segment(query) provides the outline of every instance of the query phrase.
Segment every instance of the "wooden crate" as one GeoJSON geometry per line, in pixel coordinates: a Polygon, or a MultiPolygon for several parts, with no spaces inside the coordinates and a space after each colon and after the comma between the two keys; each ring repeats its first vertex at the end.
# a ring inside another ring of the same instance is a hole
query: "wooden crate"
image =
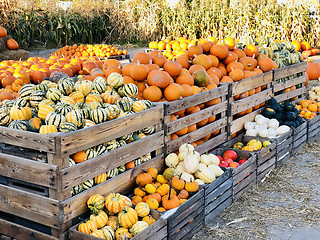
{"type": "Polygon", "coordinates": [[[116,55],[108,57],[104,57],[100,58],[100,60],[115,59],[117,60],[130,59],[130,54],[124,54],[120,55],[116,55]]]}
{"type": "Polygon", "coordinates": [[[319,138],[320,130],[320,115],[318,115],[318,116],[310,120],[307,120],[307,131],[308,131],[307,135],[307,139],[308,141],[312,141],[317,139],[319,138]]]}
{"type": "Polygon", "coordinates": [[[209,140],[197,146],[195,150],[201,153],[208,151],[221,144],[227,140],[227,115],[226,117],[228,101],[227,99],[228,89],[227,83],[217,88],[175,101],[162,103],[164,104],[164,119],[165,141],[165,153],[168,154],[176,150],[184,143],[191,143],[201,139],[211,133],[213,133],[209,140]],[[170,119],[171,114],[173,114],[177,112],[206,102],[216,98],[221,98],[221,103],[210,106],[190,115],[183,117],[171,122],[170,119]],[[188,127],[212,116],[217,116],[216,120],[192,132],[186,134],[172,141],[171,140],[171,135],[181,129],[188,127]]]}
{"type": "MultiPolygon", "coordinates": [[[[132,240],[146,240],[157,239],[162,240],[167,239],[167,227],[166,220],[162,218],[160,212],[151,210],[151,214],[157,221],[150,226],[134,237],[133,236],[132,240]]],[[[77,231],[79,224],[78,224],[69,229],[69,239],[72,240],[100,240],[102,239],[77,231]]]]}
{"type": "Polygon", "coordinates": [[[273,87],[273,91],[274,97],[278,102],[282,102],[286,100],[296,100],[304,97],[306,93],[306,87],[303,85],[306,81],[306,74],[305,74],[307,67],[307,62],[302,62],[297,64],[274,70],[274,74],[272,83],[273,87]],[[284,92],[285,89],[296,86],[296,90],[290,90],[292,91],[284,92]]]}
{"type": "Polygon", "coordinates": [[[305,121],[304,123],[297,127],[298,128],[293,129],[293,137],[292,152],[292,156],[298,152],[299,150],[303,148],[306,143],[307,139],[308,128],[307,127],[307,122],[305,121]]]}
{"type": "Polygon", "coordinates": [[[184,239],[191,239],[194,235],[204,227],[204,211],[205,207],[204,200],[204,189],[199,189],[199,191],[194,194],[190,199],[181,205],[177,208],[168,211],[164,213],[162,217],[167,220],[167,227],[168,233],[167,237],[169,240],[184,239]]]}
{"type": "Polygon", "coordinates": [[[87,210],[85,202],[96,191],[101,191],[108,186],[108,191],[119,191],[130,187],[127,180],[142,172],[142,168],[157,166],[163,162],[162,149],[164,145],[164,133],[159,126],[162,124],[163,114],[163,106],[159,105],[148,110],[70,133],[41,134],[0,127],[0,142],[10,145],[41,151],[45,154],[45,162],[28,159],[28,153],[23,156],[17,156],[7,153],[0,153],[0,160],[1,166],[0,175],[6,179],[15,179],[30,184],[34,184],[48,189],[48,196],[29,191],[27,187],[23,190],[9,184],[0,184],[0,211],[24,218],[28,220],[40,223],[51,228],[51,234],[56,237],[64,238],[66,232],[72,224],[72,219],[76,218],[87,210]],[[73,166],[69,166],[69,155],[94,146],[153,125],[157,125],[157,132],[127,145],[73,166]],[[122,178],[115,177],[109,180],[72,197],[70,195],[71,188],[81,183],[144,155],[153,151],[153,159],[120,175],[122,178]]]}
{"type": "Polygon", "coordinates": [[[228,111],[228,120],[229,130],[228,134],[230,139],[232,135],[240,131],[244,128],[244,123],[249,121],[253,121],[256,115],[260,113],[262,105],[273,96],[271,84],[273,75],[272,72],[268,72],[256,76],[236,82],[230,84],[230,95],[228,111]],[[260,92],[245,98],[235,100],[234,97],[240,94],[259,87],[266,86],[267,87],[260,92]],[[249,110],[248,114],[243,112],[249,110]],[[238,116],[239,113],[242,116],[238,116]],[[259,108],[257,107],[259,104],[259,108]],[[252,108],[256,107],[256,109],[252,108]]]}
{"type": "Polygon", "coordinates": [[[292,149],[293,137],[293,132],[291,129],[290,131],[276,138],[275,137],[276,143],[276,167],[282,164],[286,161],[290,159],[292,154],[291,153],[292,149]]]}

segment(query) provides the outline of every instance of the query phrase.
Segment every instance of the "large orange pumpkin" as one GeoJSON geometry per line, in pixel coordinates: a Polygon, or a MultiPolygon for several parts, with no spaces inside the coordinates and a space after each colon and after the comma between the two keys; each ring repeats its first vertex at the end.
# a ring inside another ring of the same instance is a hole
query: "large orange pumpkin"
{"type": "Polygon", "coordinates": [[[179,84],[175,83],[171,83],[170,85],[165,88],[164,93],[165,98],[169,101],[172,101],[177,100],[181,98],[183,94],[183,89],[179,84]]]}
{"type": "Polygon", "coordinates": [[[133,62],[136,63],[145,64],[149,64],[151,60],[152,63],[152,59],[150,55],[146,53],[142,52],[139,52],[135,54],[133,58],[133,62]]]}
{"type": "Polygon", "coordinates": [[[211,47],[210,52],[213,55],[219,58],[220,59],[225,59],[228,55],[229,52],[227,48],[223,46],[219,45],[215,45],[211,47]]]}
{"type": "Polygon", "coordinates": [[[147,77],[147,82],[149,86],[157,86],[161,88],[166,88],[173,79],[171,77],[167,72],[158,70],[154,70],[149,73],[147,77]]]}
{"type": "Polygon", "coordinates": [[[143,98],[148,100],[152,102],[156,102],[160,101],[161,97],[162,97],[162,93],[159,87],[155,86],[151,86],[147,88],[143,91],[143,98]]]}
{"type": "Polygon", "coordinates": [[[8,39],[7,41],[7,45],[10,50],[17,50],[19,48],[19,44],[13,39],[8,39]]]}
{"type": "Polygon", "coordinates": [[[3,38],[7,36],[7,31],[4,27],[0,27],[0,37],[3,38]]]}
{"type": "Polygon", "coordinates": [[[312,63],[308,63],[307,65],[307,69],[306,73],[307,73],[309,81],[310,80],[317,80],[320,76],[320,63],[316,62],[312,63]]]}
{"type": "Polygon", "coordinates": [[[163,66],[163,69],[167,72],[168,72],[171,77],[175,77],[179,76],[182,70],[182,67],[180,63],[178,62],[171,61],[167,61],[163,66]]]}

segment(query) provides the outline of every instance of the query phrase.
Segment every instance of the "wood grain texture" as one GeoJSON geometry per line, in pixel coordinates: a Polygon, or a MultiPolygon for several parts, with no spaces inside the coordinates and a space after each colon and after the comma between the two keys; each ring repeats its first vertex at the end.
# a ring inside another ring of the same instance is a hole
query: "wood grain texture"
{"type": "Polygon", "coordinates": [[[302,76],[288,80],[286,80],[283,82],[279,83],[275,83],[273,87],[274,92],[277,92],[293,86],[297,85],[301,83],[305,83],[306,81],[306,76],[304,75],[302,76]]]}
{"type": "Polygon", "coordinates": [[[6,212],[24,218],[37,222],[50,227],[57,228],[59,227],[59,221],[58,217],[59,211],[59,204],[57,200],[52,199],[44,197],[13,188],[5,185],[0,185],[0,211],[6,212]]]}
{"type": "Polygon", "coordinates": [[[205,208],[207,208],[207,206],[213,202],[214,202],[225,192],[229,189],[232,188],[233,184],[232,178],[227,178],[223,183],[219,185],[219,187],[212,191],[207,193],[205,196],[205,208]]]}
{"type": "Polygon", "coordinates": [[[97,125],[92,127],[79,130],[74,132],[61,135],[61,150],[63,155],[69,155],[87,148],[95,146],[120,137],[133,132],[143,129],[143,128],[159,124],[161,124],[163,119],[163,105],[159,105],[155,107],[138,113],[133,114],[117,119],[97,125]]]}
{"type": "Polygon", "coordinates": [[[259,110],[253,111],[253,112],[236,119],[228,123],[229,125],[230,123],[230,133],[228,135],[230,136],[235,133],[239,131],[244,128],[244,126],[245,122],[254,121],[255,116],[261,113],[262,109],[257,109],[259,110]]]}
{"type": "Polygon", "coordinates": [[[252,186],[257,183],[256,178],[256,172],[254,172],[252,173],[240,182],[233,187],[233,201],[237,200],[238,198],[252,186]]]}
{"type": "Polygon", "coordinates": [[[0,220],[0,233],[5,234],[3,235],[9,236],[16,239],[27,240],[58,240],[58,238],[45,234],[40,232],[21,225],[14,223],[1,219],[0,220]]]}
{"type": "Polygon", "coordinates": [[[275,80],[276,80],[292,75],[297,73],[304,72],[307,70],[307,62],[302,62],[300,63],[299,63],[289,66],[274,70],[273,69],[274,75],[273,73],[274,79],[275,80]]]}
{"type": "Polygon", "coordinates": [[[0,126],[0,142],[3,143],[10,144],[16,146],[43,151],[53,153],[55,153],[55,137],[53,137],[57,134],[44,134],[36,133],[14,129],[9,128],[0,126]]]}
{"type": "MultiPolygon", "coordinates": [[[[206,219],[209,215],[210,216],[215,214],[215,209],[217,208],[224,202],[230,198],[232,201],[233,192],[232,183],[232,179],[231,179],[227,181],[231,184],[227,184],[223,186],[225,187],[220,195],[213,201],[208,202],[205,206],[205,211],[206,219]]],[[[216,214],[215,218],[217,216],[216,214]]]]}
{"type": "Polygon", "coordinates": [[[284,93],[274,96],[274,97],[278,102],[282,102],[289,99],[296,97],[300,95],[302,95],[306,94],[306,87],[301,87],[303,88],[299,88],[295,90],[290,91],[286,93],[284,93]]]}
{"type": "Polygon", "coordinates": [[[195,150],[199,152],[201,154],[203,154],[220,145],[227,141],[227,132],[223,132],[225,133],[220,133],[220,134],[197,146],[196,145],[195,150]]]}
{"type": "Polygon", "coordinates": [[[228,207],[231,206],[233,199],[232,192],[232,188],[231,190],[231,196],[227,195],[230,194],[227,192],[225,193],[226,197],[225,196],[226,200],[220,204],[220,205],[213,209],[210,213],[205,216],[205,225],[207,225],[209,224],[218,216],[228,207]]]}
{"type": "Polygon", "coordinates": [[[57,166],[49,164],[38,162],[31,160],[6,154],[0,153],[0,164],[1,166],[0,171],[0,175],[17,179],[47,187],[53,188],[57,188],[58,183],[57,182],[57,166]]]}

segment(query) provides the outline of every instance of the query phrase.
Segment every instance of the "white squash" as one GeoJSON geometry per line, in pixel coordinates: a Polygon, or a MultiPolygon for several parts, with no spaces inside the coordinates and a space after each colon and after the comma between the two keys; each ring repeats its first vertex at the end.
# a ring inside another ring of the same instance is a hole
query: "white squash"
{"type": "Polygon", "coordinates": [[[207,167],[210,168],[215,174],[215,176],[216,178],[222,175],[224,172],[219,166],[212,164],[207,167]]]}
{"type": "Polygon", "coordinates": [[[184,180],[186,182],[190,182],[194,181],[194,176],[186,172],[184,172],[182,173],[180,178],[184,180]]]}
{"type": "Polygon", "coordinates": [[[286,125],[283,125],[281,126],[276,129],[277,135],[281,135],[287,133],[289,130],[290,132],[290,127],[286,125]]]}
{"type": "Polygon", "coordinates": [[[194,154],[188,154],[185,158],[183,162],[184,165],[183,165],[186,172],[189,173],[194,173],[199,169],[199,165],[200,159],[194,154]]]}
{"type": "Polygon", "coordinates": [[[185,172],[184,167],[181,165],[179,165],[175,167],[174,170],[176,175],[179,176],[184,172],[185,172]]]}
{"type": "Polygon", "coordinates": [[[263,125],[256,125],[255,128],[255,130],[259,131],[266,128],[263,127],[263,125]]]}
{"type": "Polygon", "coordinates": [[[271,128],[268,129],[269,135],[268,133],[268,138],[276,138],[277,137],[277,133],[275,129],[271,128]]]}
{"type": "Polygon", "coordinates": [[[179,149],[179,153],[184,152],[190,153],[194,151],[194,147],[190,144],[184,144],[180,146],[179,149]]]}
{"type": "Polygon", "coordinates": [[[209,168],[204,168],[206,169],[199,170],[198,173],[199,179],[203,181],[205,183],[212,183],[216,178],[215,179],[215,175],[214,171],[209,168]]]}
{"type": "Polygon", "coordinates": [[[259,131],[258,134],[259,136],[264,138],[268,137],[269,133],[268,129],[263,129],[259,131]]]}
{"type": "Polygon", "coordinates": [[[211,159],[208,155],[204,154],[200,156],[200,162],[206,165],[207,166],[211,163],[211,159]]]}
{"type": "Polygon", "coordinates": [[[262,118],[264,118],[264,116],[260,114],[259,114],[255,116],[255,121],[257,124],[258,120],[260,120],[262,118]]]}
{"type": "Polygon", "coordinates": [[[200,170],[202,170],[208,167],[206,166],[208,165],[203,164],[205,163],[200,163],[199,166],[198,170],[194,173],[194,176],[197,178],[199,178],[199,174],[198,176],[200,170]]]}
{"type": "Polygon", "coordinates": [[[268,124],[268,127],[274,129],[275,130],[279,127],[279,123],[277,119],[271,119],[268,124]]]}
{"type": "Polygon", "coordinates": [[[175,167],[177,166],[179,162],[179,158],[178,158],[177,154],[173,153],[171,153],[165,158],[165,162],[168,167],[175,167]]]}
{"type": "Polygon", "coordinates": [[[254,128],[256,124],[255,122],[246,122],[244,126],[246,130],[248,130],[254,128]]]}
{"type": "Polygon", "coordinates": [[[266,122],[266,118],[262,116],[263,117],[258,118],[256,121],[257,125],[262,125],[266,122]]]}
{"type": "Polygon", "coordinates": [[[261,125],[264,129],[268,129],[268,123],[265,122],[265,123],[261,125]]]}
{"type": "Polygon", "coordinates": [[[179,161],[183,161],[185,158],[187,154],[188,156],[188,153],[186,152],[179,152],[179,153],[178,157],[179,161]]]}
{"type": "Polygon", "coordinates": [[[205,183],[200,179],[196,179],[195,182],[196,182],[200,185],[205,185],[205,183]]]}
{"type": "Polygon", "coordinates": [[[258,132],[256,129],[249,129],[246,131],[246,135],[249,136],[257,136],[258,132]]]}
{"type": "Polygon", "coordinates": [[[208,156],[209,156],[211,160],[210,164],[219,165],[220,164],[220,160],[217,156],[213,154],[209,154],[208,156]]]}

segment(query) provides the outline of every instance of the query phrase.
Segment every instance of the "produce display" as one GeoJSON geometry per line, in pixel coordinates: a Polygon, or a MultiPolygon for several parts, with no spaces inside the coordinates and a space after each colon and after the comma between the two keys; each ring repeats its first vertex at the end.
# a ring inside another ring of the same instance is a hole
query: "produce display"
{"type": "Polygon", "coordinates": [[[300,111],[299,116],[305,119],[312,119],[317,116],[320,111],[320,102],[317,100],[319,99],[318,96],[320,96],[316,93],[320,92],[319,89],[320,91],[319,87],[314,87],[313,86],[312,91],[309,92],[309,98],[315,100],[302,100],[294,107],[300,111]]]}
{"type": "MultiPolygon", "coordinates": [[[[220,162],[219,166],[227,168],[230,167],[234,169],[235,169],[247,161],[247,158],[238,156],[237,152],[236,152],[232,150],[226,150],[222,155],[222,156],[217,155],[218,159],[219,157],[220,162]]],[[[241,144],[243,145],[242,143],[238,143],[232,148],[239,149],[240,149],[241,144]]],[[[249,144],[251,145],[254,143],[252,142],[249,144]]],[[[246,148],[244,147],[245,149],[242,150],[246,150],[246,148]]]]}
{"type": "MultiPolygon", "coordinates": [[[[14,39],[10,38],[11,39],[7,39],[6,44],[8,49],[11,50],[15,50],[19,49],[19,45],[14,39]]],[[[7,37],[7,31],[4,27],[0,27],[0,38],[4,38],[7,37]]]]}
{"type": "Polygon", "coordinates": [[[264,148],[270,145],[271,143],[272,142],[268,141],[269,140],[261,142],[259,139],[251,139],[245,146],[243,142],[238,142],[233,145],[233,149],[237,149],[247,151],[259,151],[264,148]]]}

